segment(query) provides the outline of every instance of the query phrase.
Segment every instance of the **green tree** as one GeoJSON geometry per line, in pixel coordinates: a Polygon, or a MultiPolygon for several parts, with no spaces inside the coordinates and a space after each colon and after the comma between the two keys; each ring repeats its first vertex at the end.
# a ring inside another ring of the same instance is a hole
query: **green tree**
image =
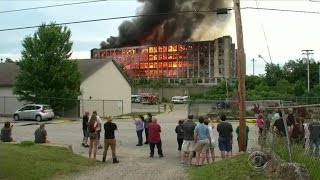
{"type": "Polygon", "coordinates": [[[278,65],[280,64],[273,64],[267,63],[265,67],[266,74],[265,76],[265,80],[268,86],[275,86],[278,81],[282,79],[283,79],[283,72],[280,66],[278,65]]]}
{"type": "Polygon", "coordinates": [[[305,84],[307,84],[303,81],[299,80],[295,82],[294,87],[294,95],[297,96],[302,96],[305,92],[305,84]]]}
{"type": "Polygon", "coordinates": [[[248,74],[245,79],[246,80],[245,82],[245,86],[247,90],[251,90],[255,89],[256,86],[260,85],[263,81],[263,77],[251,75],[249,76],[248,74]]]}
{"type": "Polygon", "coordinates": [[[285,79],[289,81],[290,83],[294,83],[299,80],[302,81],[306,81],[307,69],[306,71],[307,65],[303,63],[304,62],[300,59],[296,60],[290,60],[286,63],[284,64],[283,68],[283,72],[285,79]]]}
{"type": "Polygon", "coordinates": [[[13,63],[14,61],[10,58],[6,58],[5,61],[5,63],[13,63]]]}
{"type": "Polygon", "coordinates": [[[47,24],[42,24],[34,34],[33,36],[29,36],[24,39],[22,43],[23,48],[21,61],[17,63],[19,67],[19,71],[13,92],[19,96],[19,100],[35,103],[44,103],[49,104],[52,106],[56,113],[68,108],[74,107],[75,100],[67,101],[64,99],[76,99],[80,94],[80,73],[76,62],[69,60],[73,43],[70,41],[71,31],[65,26],[59,26],[54,23],[47,24]]]}

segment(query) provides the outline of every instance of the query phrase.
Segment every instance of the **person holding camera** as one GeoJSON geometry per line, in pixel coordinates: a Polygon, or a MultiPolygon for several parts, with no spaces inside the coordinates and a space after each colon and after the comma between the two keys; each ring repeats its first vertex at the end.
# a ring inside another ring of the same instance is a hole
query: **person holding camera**
{"type": "Polygon", "coordinates": [[[11,125],[9,121],[6,121],[3,128],[1,130],[1,141],[4,142],[9,142],[13,141],[12,136],[12,131],[13,125],[11,125]]]}

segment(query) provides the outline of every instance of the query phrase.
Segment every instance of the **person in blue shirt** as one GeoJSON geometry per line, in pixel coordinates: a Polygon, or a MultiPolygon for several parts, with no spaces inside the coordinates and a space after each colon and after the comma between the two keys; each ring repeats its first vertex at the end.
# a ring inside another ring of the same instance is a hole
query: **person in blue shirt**
{"type": "Polygon", "coordinates": [[[208,126],[204,124],[204,117],[200,116],[199,119],[199,123],[196,127],[194,131],[194,140],[196,144],[196,166],[202,166],[206,157],[205,155],[209,147],[209,144],[211,140],[208,126]],[[201,162],[199,162],[200,160],[200,154],[202,154],[201,158],[201,162]]]}

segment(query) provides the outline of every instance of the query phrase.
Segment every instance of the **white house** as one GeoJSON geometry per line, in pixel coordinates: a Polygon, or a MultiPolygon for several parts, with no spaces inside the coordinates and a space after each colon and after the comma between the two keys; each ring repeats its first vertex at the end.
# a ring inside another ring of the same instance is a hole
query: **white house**
{"type": "MultiPolygon", "coordinates": [[[[131,86],[130,82],[122,72],[116,63],[111,59],[82,59],[80,60],[75,60],[78,64],[79,69],[81,76],[81,85],[80,87],[82,94],[78,99],[80,101],[80,105],[76,112],[79,112],[80,117],[86,111],[93,112],[91,111],[96,110],[100,116],[112,116],[124,114],[131,112],[131,86]]],[[[14,63],[0,63],[0,114],[13,114],[13,112],[24,104],[23,102],[19,102],[12,92],[14,82],[18,72],[18,66],[14,63]]]]}

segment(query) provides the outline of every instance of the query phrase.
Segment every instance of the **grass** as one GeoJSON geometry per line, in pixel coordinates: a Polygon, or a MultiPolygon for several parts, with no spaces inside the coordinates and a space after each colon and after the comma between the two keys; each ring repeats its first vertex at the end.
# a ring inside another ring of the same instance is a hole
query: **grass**
{"type": "Polygon", "coordinates": [[[265,176],[263,171],[257,171],[253,170],[248,163],[248,159],[247,161],[248,155],[246,154],[241,154],[228,159],[219,161],[205,166],[199,167],[192,167],[188,168],[189,176],[190,174],[190,179],[195,180],[218,180],[216,179],[223,180],[236,179],[240,180],[245,179],[249,179],[262,180],[267,179],[265,176]]]}
{"type": "Polygon", "coordinates": [[[99,162],[88,160],[87,158],[77,155],[66,149],[61,147],[54,147],[35,144],[31,141],[27,141],[19,144],[14,144],[0,143],[0,179],[30,179],[34,180],[41,179],[51,179],[57,177],[62,177],[71,173],[79,172],[93,166],[100,164],[99,162]]]}
{"type": "MultiPolygon", "coordinates": [[[[311,180],[312,179],[320,179],[320,173],[319,169],[320,165],[320,159],[312,156],[308,154],[305,154],[305,150],[303,149],[302,145],[295,144],[291,146],[292,161],[301,164],[305,166],[309,174],[311,180]]],[[[289,155],[286,142],[284,139],[276,139],[275,143],[273,147],[274,152],[278,155],[283,159],[287,161],[289,161],[289,155]]]]}

